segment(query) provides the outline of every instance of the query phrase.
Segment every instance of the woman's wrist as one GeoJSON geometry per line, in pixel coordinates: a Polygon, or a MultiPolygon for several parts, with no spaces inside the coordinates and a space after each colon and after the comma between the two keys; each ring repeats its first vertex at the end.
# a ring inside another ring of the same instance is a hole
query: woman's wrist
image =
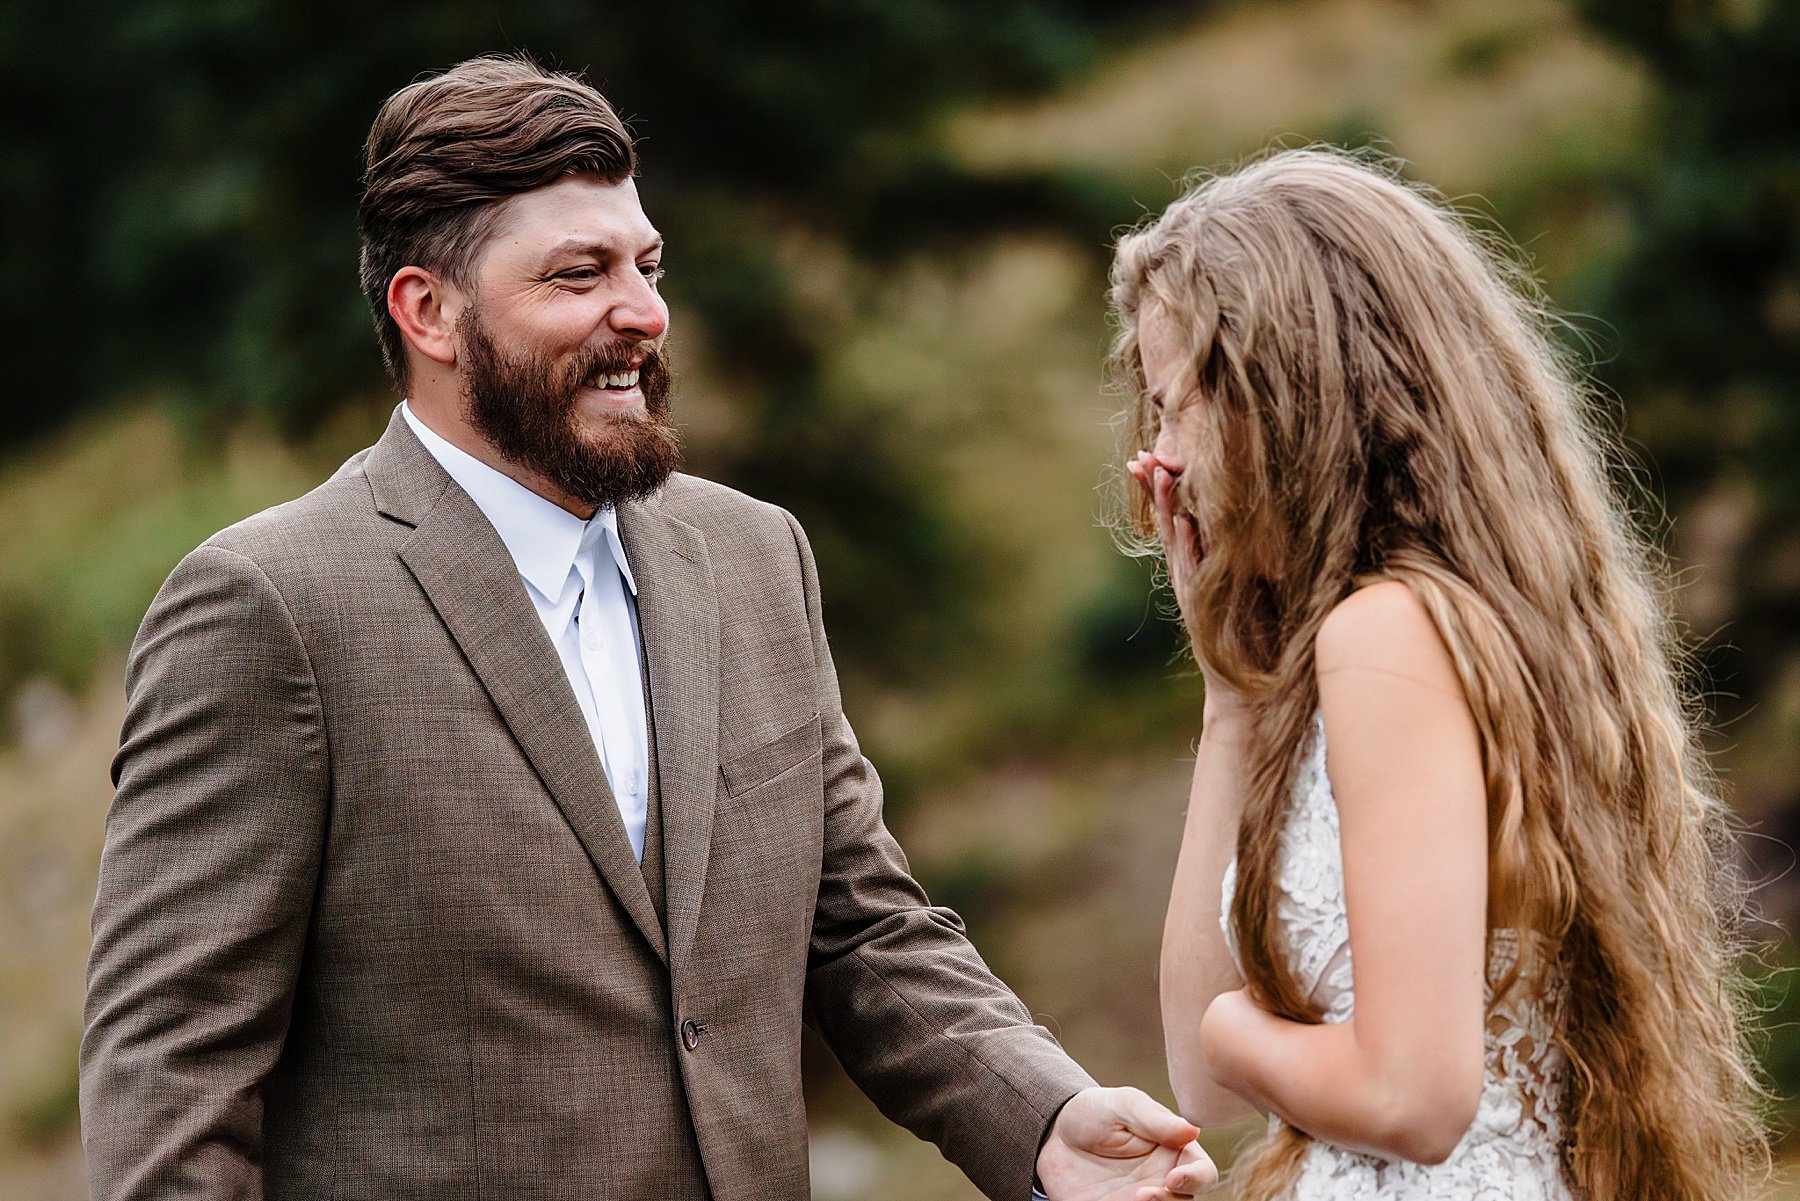
{"type": "Polygon", "coordinates": [[[1215,1083],[1234,1092],[1243,1086],[1236,1068],[1233,1054],[1241,1037],[1239,1016],[1237,1010],[1243,998],[1241,990],[1222,992],[1210,1003],[1202,1017],[1200,1045],[1203,1065],[1215,1083]]]}
{"type": "Polygon", "coordinates": [[[1235,694],[1219,692],[1209,687],[1204,698],[1202,712],[1202,736],[1219,740],[1240,741],[1247,735],[1249,727],[1249,714],[1246,708],[1235,694]]]}

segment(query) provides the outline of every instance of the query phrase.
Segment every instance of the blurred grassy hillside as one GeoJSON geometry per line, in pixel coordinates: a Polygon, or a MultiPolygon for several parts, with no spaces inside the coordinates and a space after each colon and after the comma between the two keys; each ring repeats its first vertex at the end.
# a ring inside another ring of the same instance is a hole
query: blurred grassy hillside
{"type": "MultiPolygon", "coordinates": [[[[349,90],[298,50],[269,66],[286,99],[259,92],[246,65],[296,18],[279,3],[211,17],[171,64],[186,108],[147,133],[168,143],[167,195],[194,211],[156,214],[156,179],[101,214],[103,247],[169,222],[187,230],[139,273],[206,268],[204,321],[143,316],[168,347],[140,377],[117,347],[98,383],[69,362],[78,416],[14,423],[0,483],[0,1198],[82,1196],[73,1078],[86,931],[120,706],[120,664],[138,618],[174,560],[217,528],[310,487],[380,430],[388,411],[353,276],[354,145],[381,95],[417,70],[519,42],[593,73],[640,125],[646,207],[669,234],[678,409],[691,468],[791,507],[814,534],[850,712],[889,787],[890,818],[933,896],[962,910],[982,951],[1093,1073],[1166,1096],[1153,970],[1200,702],[1143,565],[1118,555],[1100,521],[1111,505],[1112,399],[1100,391],[1105,266],[1112,233],[1168,202],[1189,167],[1228,162],[1275,139],[1385,144],[1423,178],[1512,233],[1586,340],[1644,465],[1648,521],[1669,544],[1683,583],[1675,598],[1701,641],[1704,687],[1727,725],[1719,757],[1750,824],[1757,873],[1783,872],[1800,808],[1800,553],[1779,448],[1794,448],[1800,216],[1792,116],[1769,117],[1763,140],[1721,141],[1715,127],[1760,111],[1752,99],[1704,106],[1725,76],[1752,83],[1795,26],[1769,5],[1640,7],[1534,0],[1291,0],[1202,6],[1074,4],[1008,7],[974,35],[948,7],[868,4],[860,32],[907,64],[973,34],[983,72],[940,65],[892,104],[844,100],[855,118],[754,127],[760,160],[703,162],[688,143],[731,136],[654,71],[704,73],[738,48],[731,85],[785,115],[851,94],[855,62],[808,78],[804,55],[727,2],[696,6],[692,21],[713,34],[598,30],[545,3],[505,32],[457,5],[425,36],[381,16],[349,90]],[[1740,345],[1718,334],[1671,366],[1664,299],[1642,272],[1708,229],[1716,255],[1663,287],[1706,295],[1747,345],[1722,368],[1707,358],[1740,345]],[[256,171],[279,183],[304,165],[208,159],[239,88],[280,119],[270,145],[317,156],[330,180],[276,204],[256,171]],[[629,65],[606,38],[671,38],[662,66],[629,65]],[[333,145],[306,116],[332,113],[333,145]],[[247,300],[219,281],[251,278],[247,300]]],[[[947,1201],[975,1194],[931,1149],[884,1125],[817,1047],[809,1047],[817,1197],[947,1201]]],[[[1770,1062],[1785,1093],[1800,1085],[1800,1002],[1777,978],[1770,1062]]],[[[1791,879],[1763,890],[1771,911],[1795,913],[1791,879]]],[[[13,409],[56,403],[55,373],[13,409]]],[[[179,302],[178,279],[129,295],[179,302]]],[[[161,36],[152,22],[126,30],[146,45],[161,36]]],[[[1213,1137],[1222,1157],[1244,1132],[1213,1137]]]]}

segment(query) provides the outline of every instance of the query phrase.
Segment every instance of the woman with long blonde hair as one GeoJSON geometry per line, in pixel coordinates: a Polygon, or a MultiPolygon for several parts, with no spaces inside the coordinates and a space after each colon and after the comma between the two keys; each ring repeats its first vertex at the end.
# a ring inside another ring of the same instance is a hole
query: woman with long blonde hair
{"type": "Polygon", "coordinates": [[[1263,1111],[1272,1133],[1237,1171],[1239,1197],[1716,1201],[1743,1196],[1766,1155],[1756,1076],[1744,1049],[1733,928],[1741,894],[1727,865],[1728,817],[1701,760],[1655,560],[1608,479],[1614,448],[1554,340],[1530,280],[1452,211],[1384,166],[1330,150],[1286,151],[1201,183],[1119,245],[1113,275],[1114,377],[1131,399],[1124,430],[1137,537],[1161,551],[1207,688],[1191,798],[1166,926],[1160,983],[1170,1074],[1184,1115],[1208,1126],[1263,1111]]]}

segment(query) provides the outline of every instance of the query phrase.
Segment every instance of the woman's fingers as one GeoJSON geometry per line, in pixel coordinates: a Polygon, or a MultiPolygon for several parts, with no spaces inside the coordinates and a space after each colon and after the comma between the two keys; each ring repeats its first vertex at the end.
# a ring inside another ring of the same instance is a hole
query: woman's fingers
{"type": "Polygon", "coordinates": [[[1177,1165],[1165,1178],[1164,1190],[1177,1197],[1194,1196],[1209,1191],[1219,1183],[1220,1175],[1213,1159],[1195,1142],[1183,1149],[1179,1157],[1177,1165]]]}
{"type": "Polygon", "coordinates": [[[1197,536],[1192,518],[1179,510],[1176,494],[1176,476],[1160,465],[1156,470],[1154,500],[1158,531],[1172,570],[1185,570],[1197,560],[1197,536]]]}
{"type": "Polygon", "coordinates": [[[1191,517],[1181,511],[1176,492],[1180,472],[1178,468],[1172,468],[1152,451],[1141,451],[1126,463],[1127,469],[1149,493],[1155,527],[1164,552],[1171,578],[1179,593],[1186,574],[1199,559],[1199,549],[1196,527],[1191,517]]]}
{"type": "Polygon", "coordinates": [[[1173,549],[1182,564],[1187,567],[1197,563],[1199,557],[1196,528],[1193,519],[1185,514],[1178,514],[1173,520],[1175,545],[1173,549]]]}
{"type": "Polygon", "coordinates": [[[1157,461],[1153,453],[1143,450],[1126,463],[1127,469],[1149,495],[1154,493],[1152,473],[1157,461]]]}
{"type": "Polygon", "coordinates": [[[1153,467],[1152,498],[1158,529],[1166,551],[1173,548],[1174,522],[1174,487],[1175,477],[1164,467],[1158,464],[1153,467]]]}

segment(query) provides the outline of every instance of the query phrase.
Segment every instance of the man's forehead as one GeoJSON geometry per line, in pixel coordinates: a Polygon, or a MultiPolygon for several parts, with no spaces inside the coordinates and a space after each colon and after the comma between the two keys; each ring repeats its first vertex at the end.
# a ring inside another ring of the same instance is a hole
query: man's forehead
{"type": "Polygon", "coordinates": [[[661,236],[643,211],[634,182],[629,179],[614,184],[587,177],[573,177],[508,198],[504,205],[493,236],[496,243],[512,245],[519,252],[536,255],[606,248],[614,252],[634,255],[661,243],[661,236]]]}

